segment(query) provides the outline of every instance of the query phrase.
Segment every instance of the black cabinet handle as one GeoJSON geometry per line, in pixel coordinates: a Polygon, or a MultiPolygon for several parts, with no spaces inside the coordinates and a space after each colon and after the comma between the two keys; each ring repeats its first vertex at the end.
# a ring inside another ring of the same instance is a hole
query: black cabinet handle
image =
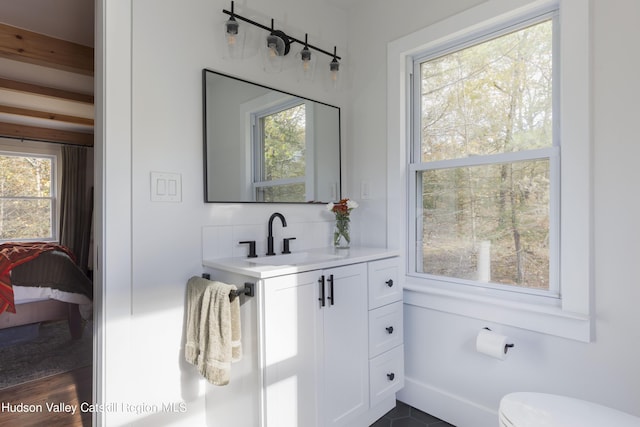
{"type": "Polygon", "coordinates": [[[393,326],[390,326],[385,328],[388,333],[391,334],[392,334],[394,330],[393,326]]]}
{"type": "Polygon", "coordinates": [[[320,286],[320,296],[317,300],[321,301],[321,306],[324,307],[325,305],[325,289],[324,282],[324,280],[325,282],[324,275],[318,279],[318,282],[320,286]]]}
{"type": "Polygon", "coordinates": [[[330,275],[328,279],[327,280],[329,284],[329,296],[328,298],[330,302],[330,305],[334,305],[334,280],[333,275],[330,275]]]}
{"type": "Polygon", "coordinates": [[[386,283],[388,287],[392,287],[393,285],[394,284],[392,279],[389,279],[389,280],[384,283],[386,283]]]}
{"type": "Polygon", "coordinates": [[[388,373],[387,376],[389,380],[389,381],[393,381],[395,377],[395,374],[393,373],[388,373]]]}

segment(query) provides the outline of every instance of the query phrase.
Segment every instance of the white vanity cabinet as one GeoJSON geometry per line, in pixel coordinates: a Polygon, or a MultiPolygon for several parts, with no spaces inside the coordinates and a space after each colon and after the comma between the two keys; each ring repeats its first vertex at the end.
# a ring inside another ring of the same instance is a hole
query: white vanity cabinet
{"type": "Polygon", "coordinates": [[[321,250],[256,260],[232,258],[205,260],[204,265],[212,269],[212,278],[232,283],[255,282],[255,327],[243,324],[242,331],[257,330],[253,337],[243,336],[243,347],[256,349],[253,354],[245,354],[256,368],[250,375],[239,373],[236,379],[233,364],[231,383],[240,388],[246,383],[246,393],[253,393],[250,385],[260,383],[260,408],[247,408],[247,411],[258,411],[259,427],[367,427],[395,406],[395,393],[404,385],[402,306],[402,285],[397,251],[369,248],[352,248],[343,255],[339,255],[331,248],[321,250]],[[245,339],[257,346],[244,346],[245,339]]]}
{"type": "Polygon", "coordinates": [[[266,427],[326,426],[352,426],[355,419],[367,411],[369,404],[367,305],[367,269],[365,263],[264,279],[261,285],[263,290],[263,341],[262,352],[264,379],[264,423],[266,427]]]}
{"type": "Polygon", "coordinates": [[[373,407],[386,401],[404,386],[403,318],[402,287],[400,280],[399,264],[397,258],[389,258],[368,263],[369,300],[368,298],[369,333],[370,406],[373,407]]]}

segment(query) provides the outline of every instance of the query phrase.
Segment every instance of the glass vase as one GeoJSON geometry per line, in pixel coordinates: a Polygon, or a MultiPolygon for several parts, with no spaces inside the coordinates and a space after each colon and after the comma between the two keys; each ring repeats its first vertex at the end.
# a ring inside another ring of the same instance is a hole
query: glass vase
{"type": "Polygon", "coordinates": [[[335,248],[340,249],[345,249],[349,248],[350,242],[350,221],[348,216],[337,216],[336,219],[333,236],[333,244],[335,248]]]}

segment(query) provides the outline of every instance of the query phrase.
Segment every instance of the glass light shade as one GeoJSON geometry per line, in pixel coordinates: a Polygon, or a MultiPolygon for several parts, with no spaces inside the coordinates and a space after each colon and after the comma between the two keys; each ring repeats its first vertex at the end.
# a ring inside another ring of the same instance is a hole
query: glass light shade
{"type": "Polygon", "coordinates": [[[272,32],[267,36],[265,53],[264,55],[265,71],[270,72],[278,72],[282,70],[283,57],[289,53],[290,47],[290,42],[288,36],[280,30],[272,30],[272,32]]]}
{"type": "Polygon", "coordinates": [[[338,60],[334,57],[330,64],[329,69],[330,67],[330,83],[333,88],[336,88],[339,82],[339,72],[340,64],[338,60]]]}
{"type": "Polygon", "coordinates": [[[273,33],[267,36],[267,48],[270,56],[283,56],[285,53],[285,41],[279,36],[273,33]]]}
{"type": "Polygon", "coordinates": [[[243,50],[244,46],[244,32],[239,32],[239,24],[233,16],[225,22],[225,33],[227,49],[229,58],[236,59],[242,57],[243,50]]]}
{"type": "Polygon", "coordinates": [[[232,15],[229,20],[227,20],[225,24],[227,42],[230,46],[236,43],[236,38],[238,34],[239,25],[235,18],[232,15]]]}
{"type": "Polygon", "coordinates": [[[299,72],[301,80],[308,81],[313,80],[314,76],[316,61],[316,56],[312,54],[311,50],[306,46],[299,52],[298,57],[301,61],[300,70],[299,72]]]}
{"type": "Polygon", "coordinates": [[[280,72],[282,68],[283,56],[281,53],[284,49],[284,42],[278,37],[272,34],[270,34],[267,38],[266,48],[263,50],[263,54],[264,70],[271,73],[280,72]]]}

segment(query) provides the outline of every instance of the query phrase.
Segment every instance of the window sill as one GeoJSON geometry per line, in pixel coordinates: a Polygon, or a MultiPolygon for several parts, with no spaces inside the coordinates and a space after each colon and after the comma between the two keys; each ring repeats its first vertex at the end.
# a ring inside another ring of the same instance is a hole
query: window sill
{"type": "Polygon", "coordinates": [[[454,289],[446,289],[434,284],[424,283],[418,279],[406,276],[404,287],[404,303],[406,304],[511,326],[537,332],[584,342],[590,342],[592,337],[591,319],[587,315],[565,312],[557,305],[544,305],[527,302],[509,300],[491,295],[483,295],[465,292],[454,289]]]}

